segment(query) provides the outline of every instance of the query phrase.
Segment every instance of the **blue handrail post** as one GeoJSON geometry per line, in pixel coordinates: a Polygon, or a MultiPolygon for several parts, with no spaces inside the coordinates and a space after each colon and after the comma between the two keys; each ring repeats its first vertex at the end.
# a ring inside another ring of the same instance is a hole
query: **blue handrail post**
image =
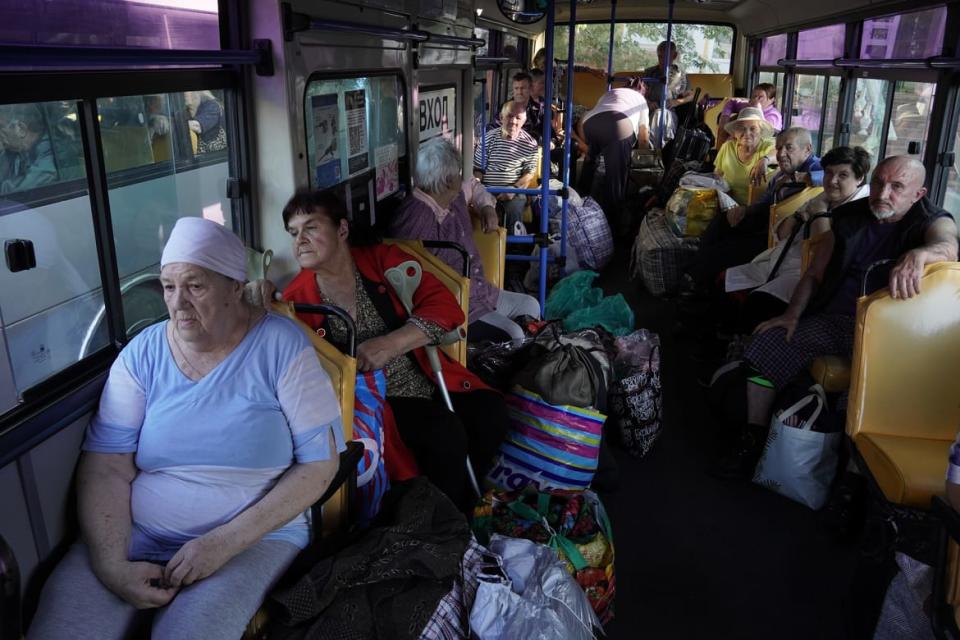
{"type": "MultiPolygon", "coordinates": [[[[541,182],[541,194],[540,231],[541,237],[547,237],[549,230],[550,144],[552,128],[552,113],[551,109],[553,97],[554,35],[555,12],[554,0],[548,0],[546,10],[547,18],[546,33],[545,88],[544,103],[546,111],[543,124],[541,182]]],[[[540,246],[539,261],[540,269],[539,273],[538,296],[542,316],[545,312],[545,306],[547,282],[547,269],[549,253],[549,246],[540,246]]]]}
{"type": "MultiPolygon", "coordinates": [[[[617,0],[611,0],[611,11],[610,32],[608,52],[608,63],[607,68],[608,84],[607,89],[608,91],[612,89],[613,79],[613,65],[614,43],[616,20],[616,16],[617,0]]],[[[575,27],[571,26],[571,32],[572,32],[575,27]]],[[[574,25],[573,20],[570,25],[574,25]]],[[[573,37],[571,33],[571,39],[573,37]]]]}
{"type": "Polygon", "coordinates": [[[575,50],[576,0],[570,0],[570,8],[569,31],[566,76],[567,80],[566,95],[563,113],[564,117],[563,177],[562,175],[563,187],[561,217],[560,249],[561,274],[566,275],[569,193],[571,169],[571,145],[573,114],[572,110],[573,100],[574,66],[575,50]]]}
{"type": "Polygon", "coordinates": [[[670,76],[670,69],[674,61],[671,55],[673,51],[672,42],[672,27],[674,3],[675,0],[668,0],[668,20],[667,25],[666,48],[665,53],[667,57],[667,63],[663,70],[664,76],[661,94],[663,104],[660,105],[660,119],[659,146],[661,153],[664,145],[665,111],[667,107],[667,92],[670,76]]]}

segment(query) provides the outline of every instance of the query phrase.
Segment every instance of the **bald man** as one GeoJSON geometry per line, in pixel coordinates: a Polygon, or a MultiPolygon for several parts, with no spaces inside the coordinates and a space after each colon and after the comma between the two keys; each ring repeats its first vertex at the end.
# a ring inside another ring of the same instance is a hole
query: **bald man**
{"type": "Polygon", "coordinates": [[[957,227],[950,213],[934,205],[926,198],[925,169],[920,162],[906,155],[884,159],[876,168],[871,180],[869,197],[840,206],[832,212],[832,227],[823,244],[818,246],[811,265],[801,279],[784,314],[759,325],[745,355],[747,362],[773,386],[747,384],[747,424],[741,434],[741,445],[736,455],[721,466],[732,475],[744,475],[752,469],[762,449],[776,393],[802,373],[816,357],[827,355],[850,356],[852,352],[857,299],[867,267],[880,260],[893,259],[896,266],[872,270],[866,286],[867,294],[887,285],[894,299],[907,299],[919,293],[921,276],[926,265],[941,261],[956,261],[958,254],[957,227]]]}

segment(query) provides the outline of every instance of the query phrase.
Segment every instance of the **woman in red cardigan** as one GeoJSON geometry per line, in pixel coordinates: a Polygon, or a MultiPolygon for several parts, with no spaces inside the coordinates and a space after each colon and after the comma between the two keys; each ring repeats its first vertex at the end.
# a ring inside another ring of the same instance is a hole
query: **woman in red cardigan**
{"type": "MultiPolygon", "coordinates": [[[[342,203],[331,193],[302,191],[294,195],[283,209],[283,221],[292,239],[294,254],[302,270],[282,293],[285,300],[303,303],[329,303],[347,310],[357,325],[357,364],[359,371],[386,369],[387,398],[403,442],[410,448],[422,472],[460,507],[467,508],[471,499],[464,460],[468,451],[478,478],[484,477],[507,429],[507,414],[502,396],[482,383],[479,378],[441,352],[442,369],[456,413],[449,413],[439,393],[423,346],[437,344],[446,333],[465,322],[462,310],[449,290],[425,269],[414,296],[412,314],[408,315],[383,272],[413,257],[391,245],[350,246],[347,213],[342,203]]],[[[300,318],[329,341],[342,345],[347,332],[340,319],[305,313],[300,318]]]]}

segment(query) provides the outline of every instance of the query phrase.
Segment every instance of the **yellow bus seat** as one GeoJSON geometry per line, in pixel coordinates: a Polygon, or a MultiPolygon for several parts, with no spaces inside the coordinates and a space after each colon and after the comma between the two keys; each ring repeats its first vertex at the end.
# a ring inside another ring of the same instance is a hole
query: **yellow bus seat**
{"type": "Polygon", "coordinates": [[[908,300],[894,300],[886,288],[858,300],[856,326],[846,430],[880,489],[890,502],[910,507],[928,508],[933,495],[942,494],[949,447],[953,443],[960,420],[960,405],[957,401],[960,377],[960,263],[944,262],[927,266],[922,277],[920,294],[908,300]]]}
{"type": "MultiPolygon", "coordinates": [[[[469,306],[470,280],[460,272],[455,270],[424,247],[423,242],[418,240],[387,238],[383,242],[398,246],[420,262],[424,270],[436,277],[451,291],[461,308],[465,319],[469,317],[469,306]]],[[[467,345],[466,340],[460,340],[439,347],[453,359],[466,367],[467,345]]]]}
{"type": "Polygon", "coordinates": [[[704,111],[704,122],[710,129],[714,137],[715,143],[715,149],[720,147],[716,143],[719,137],[719,119],[722,112],[730,98],[725,96],[721,101],[711,106],[704,111]]]}
{"type": "Polygon", "coordinates": [[[786,198],[782,201],[775,204],[771,204],[770,209],[768,232],[768,247],[774,246],[774,230],[781,221],[797,212],[800,208],[810,200],[823,192],[823,187],[808,187],[786,198]]]}
{"type": "MultiPolygon", "coordinates": [[[[297,317],[294,311],[294,302],[274,302],[272,305],[275,312],[292,320],[306,332],[324,369],[330,377],[335,392],[340,401],[344,437],[347,442],[353,439],[354,402],[356,378],[356,359],[352,356],[343,353],[332,344],[318,335],[297,317]]],[[[347,511],[347,491],[341,490],[340,494],[329,500],[324,507],[323,530],[324,535],[334,531],[340,526],[347,511]]]]}
{"type": "Polygon", "coordinates": [[[482,264],[485,278],[495,286],[502,289],[504,285],[506,253],[506,239],[507,233],[505,228],[499,226],[493,233],[485,233],[479,227],[479,221],[474,217],[473,238],[477,248],[482,264]]]}
{"type": "Polygon", "coordinates": [[[848,359],[840,356],[821,356],[813,360],[808,370],[815,382],[819,384],[829,393],[839,393],[849,388],[850,376],[850,363],[848,359]]]}
{"type": "Polygon", "coordinates": [[[714,97],[730,96],[734,95],[734,88],[732,75],[728,74],[710,74],[702,73],[700,74],[687,74],[687,79],[692,90],[700,89],[700,97],[702,98],[707,95],[714,97]]]}

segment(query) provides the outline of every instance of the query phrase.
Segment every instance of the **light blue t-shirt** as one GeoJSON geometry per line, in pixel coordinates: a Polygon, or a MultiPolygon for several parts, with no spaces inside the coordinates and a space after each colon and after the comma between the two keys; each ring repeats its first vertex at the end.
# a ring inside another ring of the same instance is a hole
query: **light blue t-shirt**
{"type": "MultiPolygon", "coordinates": [[[[338,454],[329,448],[331,432],[338,452],[345,449],[339,405],[331,383],[307,337],[292,321],[273,314],[265,315],[222,362],[199,381],[192,381],[177,367],[166,336],[166,321],[149,327],[131,341],[113,364],[96,413],[88,429],[83,450],[102,453],[134,453],[138,473],[132,484],[131,507],[133,524],[129,555],[130,560],[167,561],[185,543],[229,521],[263,497],[292,464],[326,460],[338,454]]],[[[307,514],[300,514],[265,538],[284,540],[303,548],[310,541],[307,514]]]]}

